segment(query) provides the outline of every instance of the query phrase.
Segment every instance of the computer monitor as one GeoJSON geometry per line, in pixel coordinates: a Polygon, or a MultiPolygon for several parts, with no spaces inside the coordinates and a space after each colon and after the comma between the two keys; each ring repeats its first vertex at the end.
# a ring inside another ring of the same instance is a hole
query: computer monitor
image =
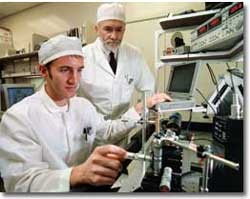
{"type": "Polygon", "coordinates": [[[20,101],[26,97],[32,95],[35,91],[35,89],[33,85],[29,84],[2,84],[2,97],[3,95],[2,102],[2,109],[6,110],[14,104],[20,101]]]}
{"type": "Polygon", "coordinates": [[[194,91],[197,80],[198,73],[200,66],[200,61],[194,61],[190,62],[183,62],[176,64],[172,64],[171,67],[169,78],[167,86],[166,92],[172,96],[191,97],[193,96],[194,91]]]}

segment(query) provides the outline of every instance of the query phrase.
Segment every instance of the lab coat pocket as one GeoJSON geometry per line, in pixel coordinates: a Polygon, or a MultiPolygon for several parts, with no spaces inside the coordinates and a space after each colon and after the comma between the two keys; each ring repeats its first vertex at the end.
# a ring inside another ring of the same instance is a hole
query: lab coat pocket
{"type": "Polygon", "coordinates": [[[132,93],[133,95],[134,85],[134,79],[133,77],[129,75],[125,75],[124,78],[124,80],[122,84],[122,101],[125,102],[129,102],[131,101],[132,93]]]}

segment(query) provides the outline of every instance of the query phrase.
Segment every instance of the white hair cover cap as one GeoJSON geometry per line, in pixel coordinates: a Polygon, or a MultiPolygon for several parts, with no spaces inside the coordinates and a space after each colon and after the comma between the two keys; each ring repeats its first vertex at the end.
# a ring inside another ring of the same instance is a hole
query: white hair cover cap
{"type": "Polygon", "coordinates": [[[118,3],[106,3],[108,4],[104,4],[100,5],[97,11],[97,20],[96,22],[98,23],[105,20],[118,20],[124,22],[125,22],[125,11],[124,6],[118,3]]]}
{"type": "Polygon", "coordinates": [[[60,57],[71,55],[78,55],[83,57],[82,47],[81,42],[77,37],[70,37],[63,35],[59,35],[49,39],[49,40],[42,44],[40,49],[38,52],[39,64],[44,65],[60,57]]]}

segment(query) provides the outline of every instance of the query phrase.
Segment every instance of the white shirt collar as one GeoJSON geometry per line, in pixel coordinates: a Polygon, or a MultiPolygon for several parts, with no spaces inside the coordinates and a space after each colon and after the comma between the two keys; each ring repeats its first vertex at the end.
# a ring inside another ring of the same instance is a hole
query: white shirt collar
{"type": "Polygon", "coordinates": [[[45,84],[47,83],[45,83],[40,90],[39,93],[42,99],[42,101],[46,108],[51,112],[68,112],[70,108],[70,99],[69,102],[66,106],[61,107],[56,104],[47,93],[45,89],[45,84]]]}

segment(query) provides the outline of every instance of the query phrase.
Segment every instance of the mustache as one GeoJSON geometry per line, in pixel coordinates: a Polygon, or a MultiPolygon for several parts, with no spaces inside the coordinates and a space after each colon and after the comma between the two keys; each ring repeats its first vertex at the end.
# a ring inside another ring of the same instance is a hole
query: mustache
{"type": "Polygon", "coordinates": [[[108,40],[107,39],[106,44],[120,44],[121,42],[121,40],[108,40]]]}

